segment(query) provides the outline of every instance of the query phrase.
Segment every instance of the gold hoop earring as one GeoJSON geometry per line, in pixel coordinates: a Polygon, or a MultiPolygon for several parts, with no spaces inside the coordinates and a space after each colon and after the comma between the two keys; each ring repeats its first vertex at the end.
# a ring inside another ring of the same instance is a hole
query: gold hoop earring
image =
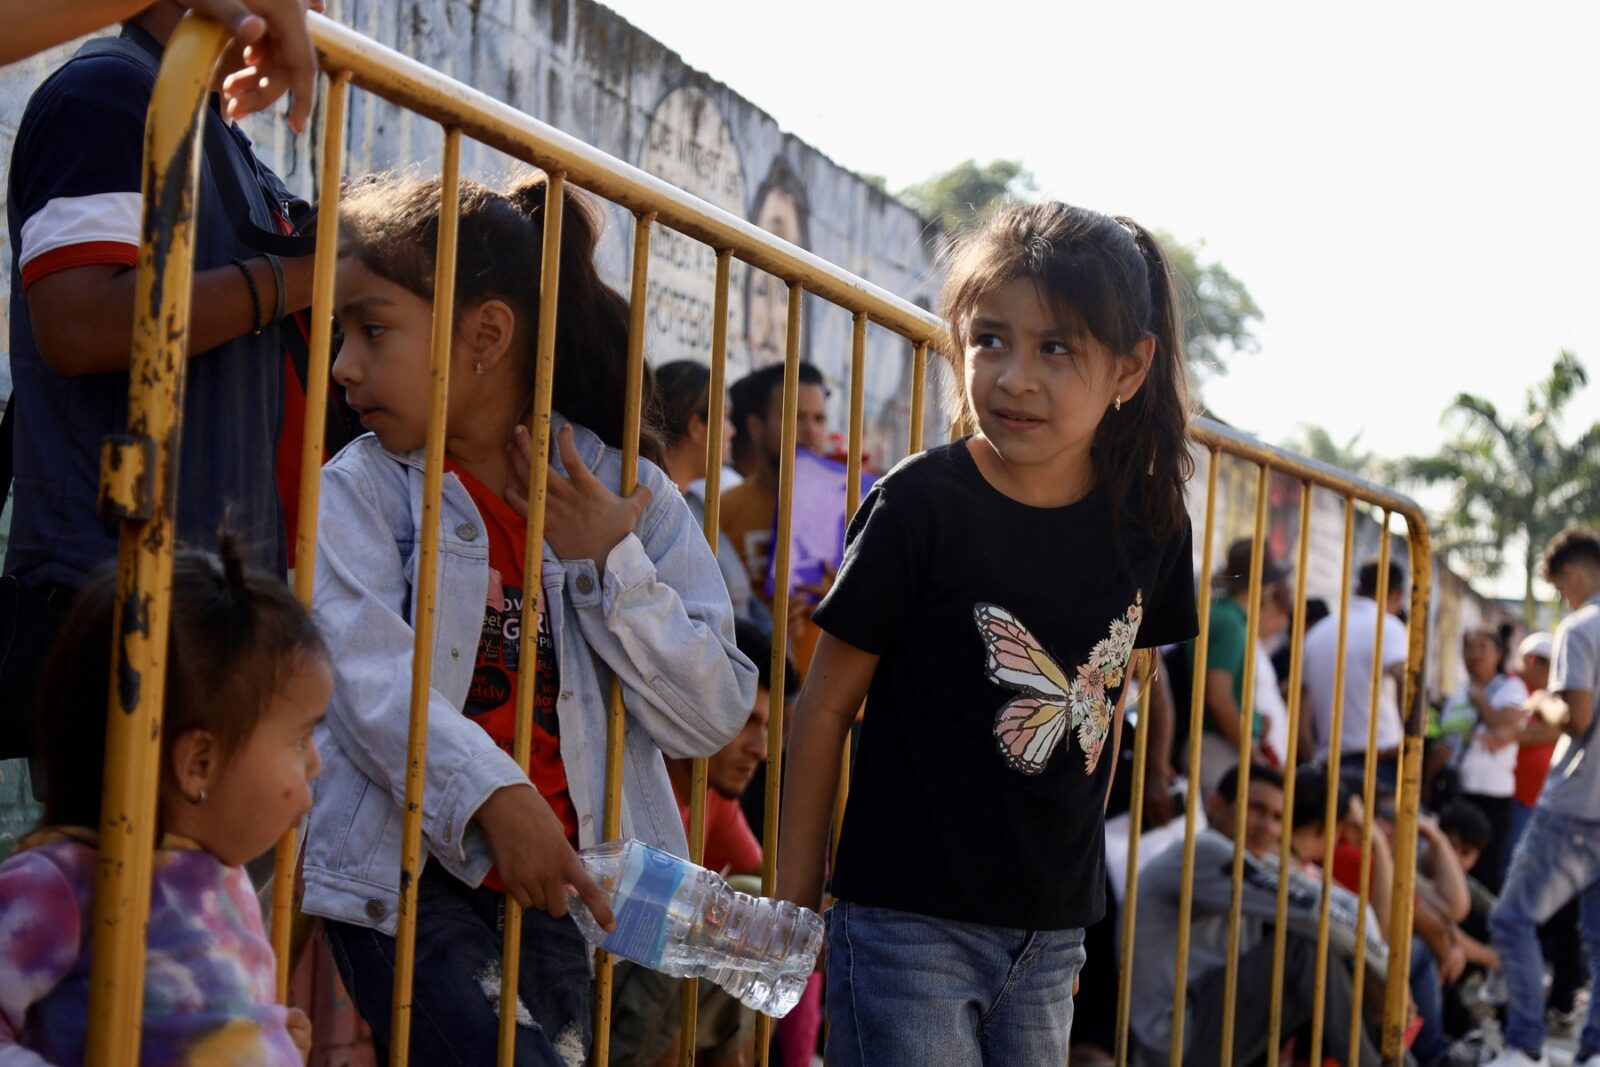
{"type": "Polygon", "coordinates": [[[1119,392],[1114,399],[1114,411],[1120,412],[1122,405],[1122,399],[1119,392]]]}

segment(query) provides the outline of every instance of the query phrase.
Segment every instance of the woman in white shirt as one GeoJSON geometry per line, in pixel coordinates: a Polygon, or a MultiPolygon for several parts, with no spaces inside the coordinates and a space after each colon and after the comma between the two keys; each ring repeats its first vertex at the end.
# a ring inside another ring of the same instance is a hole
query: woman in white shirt
{"type": "Polygon", "coordinates": [[[1473,873],[1489,890],[1498,893],[1503,876],[1512,811],[1518,748],[1517,739],[1529,693],[1520,678],[1506,671],[1507,628],[1474,627],[1463,636],[1463,658],[1469,680],[1445,703],[1440,720],[1442,734],[1452,751],[1452,764],[1458,773],[1462,795],[1486,814],[1494,831],[1473,873]]]}

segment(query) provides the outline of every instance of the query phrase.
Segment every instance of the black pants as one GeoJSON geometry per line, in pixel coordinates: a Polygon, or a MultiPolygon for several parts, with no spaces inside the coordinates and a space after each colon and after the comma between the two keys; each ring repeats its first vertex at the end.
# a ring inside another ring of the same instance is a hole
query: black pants
{"type": "MultiPolygon", "coordinates": [[[[1272,988],[1273,941],[1270,934],[1240,958],[1234,1016],[1234,1063],[1241,1064],[1276,1061],[1276,1049],[1270,1057],[1266,1045],[1270,1007],[1275,996],[1282,995],[1282,1034],[1287,1035],[1312,1021],[1315,992],[1316,944],[1310,939],[1292,935],[1287,938],[1282,990],[1272,988]]],[[[1341,1064],[1380,1067],[1383,1059],[1363,1025],[1358,1059],[1346,1056],[1350,1013],[1361,1009],[1352,1003],[1353,983],[1348,964],[1330,952],[1327,968],[1323,1057],[1341,1064]]],[[[1183,1058],[1186,1067],[1207,1067],[1220,1062],[1225,984],[1221,972],[1198,977],[1190,986],[1186,1019],[1187,1050],[1183,1058]]]]}
{"type": "Polygon", "coordinates": [[[1488,842],[1481,851],[1479,860],[1471,872],[1487,889],[1498,895],[1502,887],[1509,856],[1505,853],[1511,827],[1514,796],[1496,797],[1464,792],[1462,798],[1470,803],[1484,814],[1491,826],[1491,834],[1488,842]]]}
{"type": "MultiPolygon", "coordinates": [[[[488,889],[467,887],[435,863],[428,863],[419,881],[410,1050],[412,1063],[431,1065],[480,1065],[496,1063],[504,895],[488,889]]],[[[566,1067],[566,1052],[587,1056],[592,1028],[589,965],[586,943],[570,917],[555,919],[539,909],[524,910],[515,1063],[521,1067],[566,1067]]],[[[324,926],[338,970],[359,1012],[372,1029],[381,1060],[388,1060],[396,939],[364,926],[325,920],[324,926]]]]}

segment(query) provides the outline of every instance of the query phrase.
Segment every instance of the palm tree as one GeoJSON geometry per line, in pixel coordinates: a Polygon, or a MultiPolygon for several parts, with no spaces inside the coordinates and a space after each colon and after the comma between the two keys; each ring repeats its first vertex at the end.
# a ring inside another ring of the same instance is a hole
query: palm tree
{"type": "Polygon", "coordinates": [[[1403,472],[1419,482],[1452,484],[1452,502],[1440,525],[1441,545],[1473,573],[1492,576],[1503,568],[1508,545],[1520,544],[1525,578],[1524,613],[1531,621],[1534,609],[1533,582],[1540,551],[1549,538],[1571,523],[1595,524],[1600,518],[1600,420],[1582,430],[1572,444],[1565,444],[1559,431],[1563,409],[1589,381],[1583,365],[1570,351],[1561,351],[1548,376],[1528,390],[1521,416],[1502,415],[1488,399],[1463,393],[1445,410],[1444,419],[1457,423],[1457,433],[1436,455],[1405,460],[1403,472]]]}

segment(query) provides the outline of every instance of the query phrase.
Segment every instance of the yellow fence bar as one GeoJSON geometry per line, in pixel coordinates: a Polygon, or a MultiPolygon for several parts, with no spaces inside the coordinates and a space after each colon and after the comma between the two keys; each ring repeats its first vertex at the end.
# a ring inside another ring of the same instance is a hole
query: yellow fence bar
{"type": "MultiPolygon", "coordinates": [[[[1302,482],[1300,488],[1300,513],[1297,548],[1296,587],[1291,628],[1291,648],[1288,702],[1287,751],[1283,757],[1286,770],[1284,794],[1284,831],[1281,835],[1279,855],[1279,872],[1292,870],[1292,831],[1301,723],[1301,694],[1309,554],[1312,490],[1309,483],[1302,482]]],[[[1287,924],[1289,877],[1279,877],[1275,916],[1271,989],[1282,989],[1287,943],[1287,924]]],[[[1267,1049],[1274,1050],[1281,1046],[1282,1024],[1282,998],[1273,998],[1270,1004],[1267,1049]]]]}
{"type": "MultiPolygon", "coordinates": [[[[1193,877],[1195,858],[1195,839],[1200,788],[1199,777],[1204,706],[1203,685],[1191,683],[1188,775],[1185,809],[1185,829],[1175,973],[1175,993],[1169,1053],[1169,1067],[1181,1067],[1183,1058],[1188,960],[1192,923],[1193,877]]],[[[1209,647],[1209,625],[1212,603],[1210,575],[1213,561],[1213,540],[1220,457],[1217,446],[1213,446],[1208,455],[1206,502],[1203,526],[1201,578],[1198,591],[1198,626],[1192,675],[1197,676],[1204,671],[1209,647]]]]}
{"type": "MultiPolygon", "coordinates": [[[[730,281],[731,252],[723,250],[717,253],[714,288],[710,380],[708,385],[707,448],[705,486],[706,500],[703,530],[713,556],[719,553],[719,503],[725,412],[728,296],[730,281]]],[[[691,761],[689,845],[690,860],[697,865],[704,865],[707,777],[708,759],[698,756],[691,761]]],[[[678,1057],[681,1067],[692,1067],[695,1054],[699,979],[689,978],[682,983],[678,1057]]]]}
{"type": "MultiPolygon", "coordinates": [[[[305,399],[306,413],[326,411],[332,334],[334,269],[337,256],[338,214],[348,80],[343,74],[328,79],[324,100],[311,329],[305,399]]],[[[316,531],[320,499],[320,475],[325,443],[325,420],[309,413],[303,424],[294,581],[296,598],[310,611],[313,595],[316,559],[316,531]]],[[[294,889],[298,854],[298,833],[292,826],[278,841],[275,859],[271,937],[277,965],[277,995],[280,1003],[287,1003],[294,956],[290,946],[295,917],[294,889]]]]}
{"type": "MultiPolygon", "coordinates": [[[[793,488],[797,433],[801,317],[804,287],[791,282],[788,292],[778,503],[774,572],[773,624],[769,706],[769,740],[764,817],[762,893],[769,897],[775,891],[782,765],[784,710],[784,685],[787,669],[788,619],[790,592],[793,488]]],[[[772,1019],[761,1013],[756,1022],[756,1061],[759,1067],[767,1067],[770,1055],[772,1019]]]]}
{"type": "MultiPolygon", "coordinates": [[[[565,176],[557,171],[546,177],[532,412],[527,425],[532,457],[527,495],[528,510],[524,549],[524,571],[519,663],[537,663],[544,538],[551,439],[551,411],[559,285],[559,270],[564,201],[565,176]]],[[[498,1057],[499,1067],[510,1067],[514,1062],[521,953],[523,908],[509,892],[504,899],[498,1057]]],[[[525,770],[529,770],[536,682],[532,671],[517,686],[512,758],[525,770]]]]}
{"type": "Polygon", "coordinates": [[[185,376],[194,260],[195,207],[205,95],[226,36],[220,23],[190,18],[174,33],[166,49],[170,60],[157,76],[145,133],[144,209],[135,287],[136,312],[130,373],[128,434],[108,442],[102,476],[104,495],[112,490],[108,476],[117,465],[138,465],[150,474],[144,499],[113,499],[121,514],[113,641],[107,666],[114,681],[108,702],[105,771],[93,912],[94,941],[90,969],[88,1063],[131,1066],[138,1060],[144,986],[145,926],[149,914],[176,511],[175,480],[185,376]]]}
{"type": "Polygon", "coordinates": [[[923,426],[925,419],[926,370],[929,347],[927,341],[915,345],[913,355],[913,378],[910,414],[909,451],[914,454],[921,451],[923,446],[923,426]]]}
{"type": "MultiPolygon", "coordinates": [[[[852,335],[851,384],[849,407],[845,516],[847,528],[858,510],[861,496],[861,478],[864,425],[865,357],[868,322],[865,313],[859,312],[853,316],[852,335]]],[[[851,747],[848,740],[842,750],[839,782],[835,802],[832,833],[833,847],[831,854],[835,856],[842,833],[843,822],[851,775],[851,747]]]]}
{"type": "Polygon", "coordinates": [[[1431,541],[1426,523],[1408,514],[1407,521],[1411,564],[1410,639],[1401,708],[1405,723],[1397,802],[1397,821],[1394,857],[1396,880],[1388,938],[1391,947],[1386,978],[1383,1042],[1383,1054],[1397,1064],[1403,1061],[1402,1037],[1408,1002],[1410,955],[1408,948],[1413,924],[1417,850],[1417,817],[1420,810],[1421,769],[1427,712],[1424,678],[1426,647],[1416,634],[1425,632],[1432,586],[1431,541]]]}
{"type": "MultiPolygon", "coordinates": [[[[1258,464],[1254,533],[1250,566],[1245,649],[1238,727],[1238,758],[1231,899],[1229,913],[1220,1060],[1222,1067],[1231,1067],[1234,1058],[1235,1036],[1235,1008],[1238,974],[1238,949],[1242,916],[1242,892],[1245,856],[1255,713],[1255,651],[1259,632],[1262,577],[1264,564],[1269,470],[1265,464],[1258,464]]],[[[1204,679],[1204,667],[1197,664],[1198,677],[1204,679]]]]}
{"type": "MultiPolygon", "coordinates": [[[[624,403],[623,449],[620,496],[632,495],[637,486],[643,381],[649,254],[656,214],[648,211],[635,217],[631,279],[626,381],[624,403]]],[[[607,756],[602,841],[620,838],[623,760],[626,711],[621,681],[613,674],[610,690],[607,742],[607,756]]],[[[593,1061],[601,1065],[609,1062],[610,1034],[614,961],[608,951],[596,951],[593,1061]]]]}
{"type": "MultiPolygon", "coordinates": [[[[1324,820],[1325,837],[1322,864],[1324,872],[1331,872],[1337,839],[1337,807],[1344,712],[1344,689],[1355,526],[1355,502],[1353,497],[1345,496],[1344,535],[1335,664],[1332,697],[1324,820]]],[[[1324,1033],[1327,966],[1333,880],[1326,876],[1322,882],[1318,922],[1317,951],[1310,1053],[1310,1063],[1320,1063],[1324,1033]]]]}
{"type": "MultiPolygon", "coordinates": [[[[1364,919],[1370,899],[1371,850],[1375,816],[1374,808],[1378,754],[1376,743],[1383,678],[1383,632],[1386,614],[1390,553],[1389,514],[1386,510],[1382,516],[1376,592],[1377,604],[1370,693],[1368,705],[1368,721],[1363,799],[1364,811],[1360,844],[1361,856],[1358,892],[1358,915],[1364,919]]],[[[1357,929],[1352,979],[1352,1001],[1349,1050],[1355,1055],[1364,1021],[1362,1012],[1366,939],[1357,929]]]]}
{"type": "MultiPolygon", "coordinates": [[[[1131,1012],[1134,940],[1136,935],[1139,843],[1143,824],[1144,794],[1152,687],[1156,679],[1157,652],[1152,648],[1144,656],[1135,728],[1126,871],[1117,1011],[1115,1059],[1118,1067],[1127,1067],[1130,1051],[1129,1019],[1131,1012]]],[[[1130,662],[1128,668],[1130,675],[1135,666],[1130,662]]],[[[1121,769],[1113,768],[1113,777],[1121,769]]]]}
{"type": "Polygon", "coordinates": [[[423,793],[425,780],[427,727],[431,688],[432,644],[435,620],[450,359],[453,329],[460,176],[461,130],[445,130],[440,193],[441,201],[436,256],[431,346],[429,406],[415,614],[412,684],[396,943],[390,1054],[392,1067],[408,1064],[415,956],[418,882],[425,858],[421,842],[423,793]]]}

